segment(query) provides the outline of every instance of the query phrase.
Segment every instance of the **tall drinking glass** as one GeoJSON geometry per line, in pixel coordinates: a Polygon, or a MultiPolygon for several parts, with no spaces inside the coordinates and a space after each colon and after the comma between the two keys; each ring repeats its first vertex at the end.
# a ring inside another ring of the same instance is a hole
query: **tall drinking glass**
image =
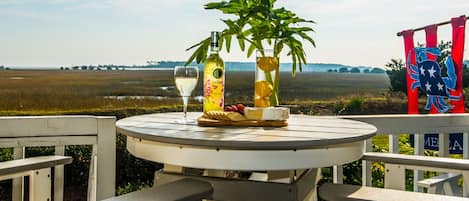
{"type": "Polygon", "coordinates": [[[174,75],[176,87],[178,90],[183,100],[184,108],[183,106],[184,116],[184,122],[187,122],[187,108],[189,97],[190,97],[192,92],[195,88],[196,87],[199,75],[198,68],[197,66],[176,66],[174,70],[174,75]]]}
{"type": "Polygon", "coordinates": [[[278,103],[279,69],[279,58],[275,56],[273,50],[258,50],[256,53],[256,63],[255,82],[254,107],[274,107],[279,105],[278,103]]]}

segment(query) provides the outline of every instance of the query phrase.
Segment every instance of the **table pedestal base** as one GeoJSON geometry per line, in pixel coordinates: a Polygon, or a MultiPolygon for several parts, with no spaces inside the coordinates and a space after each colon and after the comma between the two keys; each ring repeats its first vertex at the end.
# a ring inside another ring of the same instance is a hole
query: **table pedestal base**
{"type": "Polygon", "coordinates": [[[259,181],[243,180],[230,179],[215,177],[189,176],[180,174],[163,172],[158,170],[155,174],[155,181],[154,185],[157,187],[164,184],[185,178],[189,178],[202,180],[211,183],[214,189],[213,198],[215,200],[246,201],[317,201],[316,185],[319,178],[319,173],[318,169],[309,169],[291,183],[280,183],[259,181]]]}

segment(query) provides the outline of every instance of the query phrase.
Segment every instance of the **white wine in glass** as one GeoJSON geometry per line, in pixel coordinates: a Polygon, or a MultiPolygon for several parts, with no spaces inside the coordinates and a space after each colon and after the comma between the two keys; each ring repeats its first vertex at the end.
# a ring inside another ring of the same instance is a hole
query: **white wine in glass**
{"type": "Polygon", "coordinates": [[[198,68],[197,66],[176,66],[174,70],[174,75],[176,87],[178,90],[183,100],[184,108],[183,106],[184,116],[184,122],[187,122],[187,108],[189,97],[190,97],[192,92],[195,88],[197,84],[199,75],[198,68]]]}

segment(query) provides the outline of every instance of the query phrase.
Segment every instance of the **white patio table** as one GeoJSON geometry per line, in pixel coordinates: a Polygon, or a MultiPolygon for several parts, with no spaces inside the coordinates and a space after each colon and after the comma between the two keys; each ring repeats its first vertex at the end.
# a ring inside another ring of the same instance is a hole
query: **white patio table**
{"type": "MultiPolygon", "coordinates": [[[[116,123],[117,131],[127,136],[127,148],[130,153],[140,158],[165,164],[165,170],[156,174],[154,183],[158,185],[186,177],[191,177],[209,181],[214,187],[214,200],[316,200],[315,190],[318,172],[318,168],[349,163],[361,158],[364,152],[364,141],[374,136],[377,130],[374,126],[361,122],[330,117],[319,117],[303,115],[291,115],[287,127],[278,128],[266,127],[199,127],[196,122],[183,124],[179,120],[183,117],[183,113],[159,113],[131,117],[120,120],[116,123]],[[242,179],[224,178],[230,170],[234,171],[267,172],[269,176],[265,181],[254,181],[257,174],[252,174],[250,179],[242,179]],[[205,170],[202,175],[184,174],[183,168],[205,170]],[[180,174],[167,173],[175,170],[179,168],[180,174]],[[279,180],[281,173],[288,179],[279,180]]],[[[188,113],[188,119],[196,119],[202,113],[188,113]]]]}

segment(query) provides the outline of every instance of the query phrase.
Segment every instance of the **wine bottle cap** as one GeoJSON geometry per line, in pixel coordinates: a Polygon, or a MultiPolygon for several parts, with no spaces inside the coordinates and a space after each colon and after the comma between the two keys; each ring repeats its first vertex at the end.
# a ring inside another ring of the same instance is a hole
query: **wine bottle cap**
{"type": "Polygon", "coordinates": [[[219,42],[218,44],[219,38],[219,32],[215,31],[212,31],[211,34],[211,46],[214,47],[219,47],[219,42]]]}

